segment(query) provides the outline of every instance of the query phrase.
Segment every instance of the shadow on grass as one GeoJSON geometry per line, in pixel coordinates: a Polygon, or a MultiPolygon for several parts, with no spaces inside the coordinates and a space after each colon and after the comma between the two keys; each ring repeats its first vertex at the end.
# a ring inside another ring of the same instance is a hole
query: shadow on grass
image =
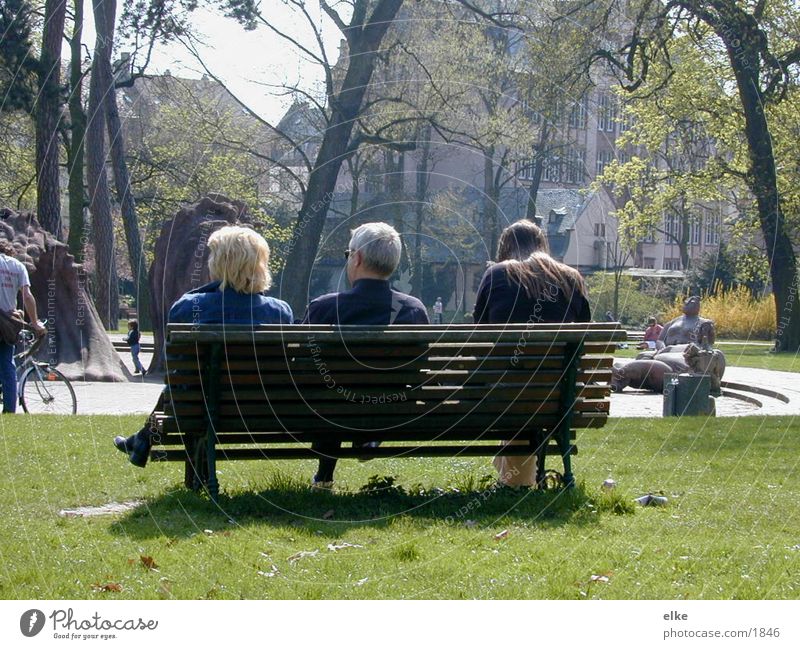
{"type": "Polygon", "coordinates": [[[307,485],[287,480],[272,480],[267,488],[220,496],[217,505],[204,495],[178,490],[150,500],[133,510],[111,525],[112,533],[143,539],[158,537],[185,538],[202,531],[254,527],[267,528],[272,532],[284,529],[299,531],[303,529],[315,534],[336,539],[353,527],[383,528],[393,524],[401,517],[426,526],[443,525],[484,527],[501,523],[521,523],[552,527],[566,524],[595,525],[598,513],[628,514],[634,512],[629,500],[618,494],[590,493],[582,484],[574,489],[522,490],[489,488],[465,490],[425,489],[418,485],[409,490],[393,485],[393,479],[375,477],[358,492],[312,492],[307,485]]]}

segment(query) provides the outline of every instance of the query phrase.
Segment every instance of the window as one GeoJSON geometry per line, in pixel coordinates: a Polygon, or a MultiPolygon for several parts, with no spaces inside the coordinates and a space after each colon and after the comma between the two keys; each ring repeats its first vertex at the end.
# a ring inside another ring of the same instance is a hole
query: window
{"type": "Polygon", "coordinates": [[[643,267],[646,269],[654,269],[655,267],[655,258],[651,257],[644,257],[643,262],[643,267]]]}
{"type": "Polygon", "coordinates": [[[584,176],[585,162],[585,151],[582,149],[574,148],[570,148],[567,153],[566,174],[566,182],[576,184],[581,182],[584,176]]]}
{"type": "Polygon", "coordinates": [[[715,245],[719,244],[720,216],[718,215],[708,214],[705,218],[705,245],[715,245]]]}
{"type": "Polygon", "coordinates": [[[599,151],[598,154],[596,164],[596,171],[598,176],[602,174],[607,166],[613,161],[614,157],[613,152],[609,151],[599,151]]]}
{"type": "Polygon", "coordinates": [[[690,226],[690,240],[692,245],[699,245],[701,241],[701,225],[702,217],[698,217],[694,220],[693,220],[690,226]]]}
{"type": "Polygon", "coordinates": [[[681,222],[676,214],[667,214],[664,218],[664,232],[672,239],[667,243],[673,243],[680,240],[681,228],[681,222]]]}
{"type": "Polygon", "coordinates": [[[627,152],[621,151],[617,153],[617,159],[620,165],[626,164],[626,163],[630,162],[631,156],[627,152]]]}
{"type": "Polygon", "coordinates": [[[539,112],[534,110],[530,103],[526,99],[520,102],[523,112],[534,124],[538,125],[541,121],[541,116],[539,112]]]}
{"type": "Polygon", "coordinates": [[[634,124],[634,119],[632,115],[626,111],[624,105],[620,112],[618,123],[619,133],[623,133],[631,129],[634,124]]]}
{"type": "Polygon", "coordinates": [[[598,105],[598,130],[612,133],[615,131],[616,111],[616,105],[615,98],[608,93],[603,92],[599,94],[598,105]]]}
{"type": "Polygon", "coordinates": [[[516,174],[519,179],[528,180],[532,180],[533,176],[533,161],[530,159],[522,159],[516,163],[516,174]]]}
{"type": "Polygon", "coordinates": [[[664,270],[680,270],[681,266],[680,259],[672,258],[664,258],[664,270]]]}
{"type": "Polygon", "coordinates": [[[606,237],[605,228],[605,223],[594,223],[594,233],[595,237],[604,238],[606,237]]]}
{"type": "Polygon", "coordinates": [[[588,97],[584,96],[581,100],[573,104],[569,116],[569,127],[577,129],[585,129],[587,124],[588,102],[588,97]]]}
{"type": "Polygon", "coordinates": [[[559,159],[555,159],[547,162],[544,168],[542,178],[545,181],[557,183],[561,181],[561,164],[559,159]]]}

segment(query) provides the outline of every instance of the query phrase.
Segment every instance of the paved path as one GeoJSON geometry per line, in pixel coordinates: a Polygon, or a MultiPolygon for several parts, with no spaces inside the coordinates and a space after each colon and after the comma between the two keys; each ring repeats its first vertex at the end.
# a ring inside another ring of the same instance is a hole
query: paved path
{"type": "MultiPolygon", "coordinates": [[[[750,393],[744,393],[762,402],[761,408],[737,399],[723,396],[716,399],[717,416],[768,415],[800,415],[800,373],[786,372],[740,367],[727,367],[723,379],[728,382],[740,383],[781,393],[789,399],[789,403],[773,398],[750,393]]],[[[662,395],[632,390],[628,387],[623,393],[611,395],[611,416],[620,417],[660,417],[662,413],[662,395]]]]}

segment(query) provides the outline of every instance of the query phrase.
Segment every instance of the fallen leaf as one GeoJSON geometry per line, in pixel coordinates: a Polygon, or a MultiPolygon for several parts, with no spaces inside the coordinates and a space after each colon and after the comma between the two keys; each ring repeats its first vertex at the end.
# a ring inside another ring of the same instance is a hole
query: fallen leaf
{"type": "Polygon", "coordinates": [[[357,544],[353,544],[345,542],[340,544],[328,544],[327,549],[334,552],[340,550],[351,547],[354,548],[362,548],[365,546],[357,544]]]}
{"type": "Polygon", "coordinates": [[[609,583],[610,580],[608,576],[604,575],[591,575],[590,581],[604,583],[609,583]]]}
{"type": "Polygon", "coordinates": [[[150,570],[155,571],[158,569],[158,565],[157,565],[152,557],[148,556],[141,555],[140,560],[143,566],[150,570]]]}
{"type": "Polygon", "coordinates": [[[119,583],[107,583],[102,585],[98,583],[91,584],[91,588],[97,592],[122,592],[123,588],[119,583]]]}
{"type": "Polygon", "coordinates": [[[316,556],[318,553],[318,549],[313,551],[301,551],[294,554],[288,558],[289,563],[293,563],[303,558],[316,556]]]}
{"type": "Polygon", "coordinates": [[[366,577],[356,582],[356,586],[361,586],[365,584],[368,580],[368,577],[366,577]]]}
{"type": "Polygon", "coordinates": [[[335,510],[331,509],[323,513],[322,517],[324,520],[328,520],[332,518],[335,514],[335,510]]]}
{"type": "Polygon", "coordinates": [[[213,535],[214,533],[214,531],[210,529],[204,529],[203,532],[207,535],[213,535]]]}
{"type": "Polygon", "coordinates": [[[494,536],[495,541],[496,540],[501,540],[509,536],[509,532],[507,529],[500,532],[494,536]]]}

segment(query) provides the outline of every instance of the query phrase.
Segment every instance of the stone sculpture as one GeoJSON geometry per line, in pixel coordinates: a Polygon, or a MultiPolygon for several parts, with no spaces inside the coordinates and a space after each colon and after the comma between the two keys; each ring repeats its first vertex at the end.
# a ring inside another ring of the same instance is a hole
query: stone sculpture
{"type": "Polygon", "coordinates": [[[27,268],[31,283],[31,291],[36,299],[39,318],[47,321],[47,336],[36,357],[55,366],[71,380],[114,381],[128,381],[122,360],[114,349],[88,293],[87,277],[81,264],[75,264],[66,244],[59,241],[41,227],[33,215],[2,208],[0,212],[0,238],[10,240],[17,252],[16,256],[27,268]]]}

